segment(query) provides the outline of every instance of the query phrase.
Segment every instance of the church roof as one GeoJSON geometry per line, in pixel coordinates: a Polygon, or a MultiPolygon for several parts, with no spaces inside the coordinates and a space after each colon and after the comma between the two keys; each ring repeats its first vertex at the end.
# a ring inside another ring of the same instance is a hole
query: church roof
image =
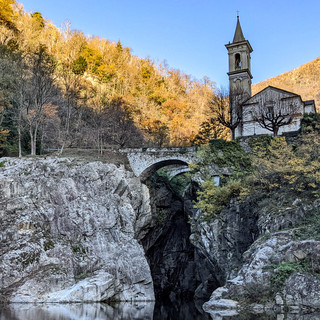
{"type": "Polygon", "coordinates": [[[237,16],[237,23],[235,32],[233,40],[233,43],[244,41],[245,41],[245,40],[242,30],[239,19],[239,16],[237,16]]]}
{"type": "Polygon", "coordinates": [[[299,97],[301,100],[302,102],[301,96],[295,93],[272,86],[269,85],[262,90],[258,92],[243,103],[244,105],[249,104],[250,104],[252,100],[259,95],[264,93],[265,91],[272,90],[276,91],[280,93],[286,94],[289,96],[287,96],[288,98],[295,97],[299,97]]]}

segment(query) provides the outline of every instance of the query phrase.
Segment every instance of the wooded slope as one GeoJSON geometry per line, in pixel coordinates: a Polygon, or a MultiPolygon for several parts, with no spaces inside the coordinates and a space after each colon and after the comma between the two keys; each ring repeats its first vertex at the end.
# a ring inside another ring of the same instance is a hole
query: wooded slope
{"type": "Polygon", "coordinates": [[[99,37],[86,36],[82,31],[73,30],[68,22],[59,28],[43,18],[40,12],[29,13],[24,10],[22,5],[13,0],[0,0],[0,66],[5,76],[0,79],[0,131],[10,134],[6,137],[2,136],[1,140],[13,145],[19,134],[26,153],[29,148],[28,135],[34,136],[31,140],[31,149],[40,149],[39,142],[44,147],[56,148],[65,147],[92,147],[101,148],[111,145],[125,146],[162,145],[188,145],[198,132],[201,123],[207,119],[208,106],[213,96],[214,83],[207,78],[197,80],[177,69],[170,68],[166,63],[156,63],[150,58],[140,58],[132,54],[130,48],[124,47],[120,41],[116,43],[99,37]],[[54,90],[41,91],[39,85],[41,81],[54,90]],[[17,79],[22,79],[25,86],[21,93],[21,85],[17,85],[17,79]],[[16,99],[19,94],[21,100],[16,99]],[[38,89],[37,95],[33,94],[38,89]]]}
{"type": "Polygon", "coordinates": [[[299,94],[303,100],[315,100],[317,111],[320,112],[320,56],[318,58],[301,66],[297,68],[287,72],[253,85],[252,90],[253,94],[257,93],[269,85],[281,88],[282,89],[299,94]]]}

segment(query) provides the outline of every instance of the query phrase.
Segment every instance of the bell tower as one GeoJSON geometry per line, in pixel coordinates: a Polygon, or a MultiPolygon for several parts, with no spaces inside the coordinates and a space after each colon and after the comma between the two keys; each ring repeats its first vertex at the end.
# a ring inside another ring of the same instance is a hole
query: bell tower
{"type": "Polygon", "coordinates": [[[229,72],[227,73],[229,77],[229,84],[230,102],[232,123],[234,123],[236,127],[232,132],[232,139],[242,135],[241,123],[237,124],[236,122],[241,122],[242,117],[239,113],[239,105],[244,101],[251,97],[251,81],[252,77],[251,72],[251,57],[250,55],[253,50],[248,40],[245,40],[239,20],[239,16],[237,16],[237,23],[235,32],[233,42],[225,45],[228,51],[229,63],[229,72]]]}

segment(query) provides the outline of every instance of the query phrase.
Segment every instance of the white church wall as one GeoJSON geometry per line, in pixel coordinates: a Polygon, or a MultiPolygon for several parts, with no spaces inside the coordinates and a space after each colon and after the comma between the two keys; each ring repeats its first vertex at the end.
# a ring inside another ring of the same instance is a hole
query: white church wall
{"type": "MultiPolygon", "coordinates": [[[[260,126],[258,122],[252,121],[251,122],[247,122],[243,124],[243,132],[242,136],[249,136],[266,134],[269,135],[273,135],[273,132],[270,131],[260,126]]],[[[300,129],[300,125],[301,119],[296,119],[290,124],[279,128],[279,130],[278,135],[282,135],[283,133],[294,132],[298,131],[300,129]]],[[[240,137],[241,135],[237,136],[240,137]]]]}
{"type": "Polygon", "coordinates": [[[268,105],[272,106],[275,113],[281,110],[289,110],[293,104],[295,111],[295,118],[291,124],[284,126],[280,127],[278,134],[280,135],[284,133],[298,131],[300,128],[300,121],[304,112],[304,104],[299,96],[291,93],[272,88],[269,88],[263,91],[262,91],[247,101],[248,104],[243,106],[243,119],[242,132],[237,136],[246,136],[266,134],[272,135],[272,132],[264,128],[256,121],[254,121],[254,116],[256,116],[263,112],[267,112],[267,107],[268,105]]]}

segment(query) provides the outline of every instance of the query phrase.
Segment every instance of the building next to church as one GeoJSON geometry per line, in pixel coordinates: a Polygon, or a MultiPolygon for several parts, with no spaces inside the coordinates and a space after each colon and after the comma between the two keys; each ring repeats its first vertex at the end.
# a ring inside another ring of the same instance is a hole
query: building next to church
{"type": "Polygon", "coordinates": [[[230,103],[231,121],[235,127],[232,131],[232,139],[239,137],[266,134],[280,135],[286,133],[292,133],[297,132],[300,128],[300,123],[304,113],[316,112],[314,100],[303,101],[300,95],[270,86],[267,87],[253,96],[251,93],[251,81],[252,77],[251,70],[251,54],[253,50],[249,42],[244,37],[238,15],[236,29],[232,43],[226,45],[229,57],[229,89],[230,103]]]}

